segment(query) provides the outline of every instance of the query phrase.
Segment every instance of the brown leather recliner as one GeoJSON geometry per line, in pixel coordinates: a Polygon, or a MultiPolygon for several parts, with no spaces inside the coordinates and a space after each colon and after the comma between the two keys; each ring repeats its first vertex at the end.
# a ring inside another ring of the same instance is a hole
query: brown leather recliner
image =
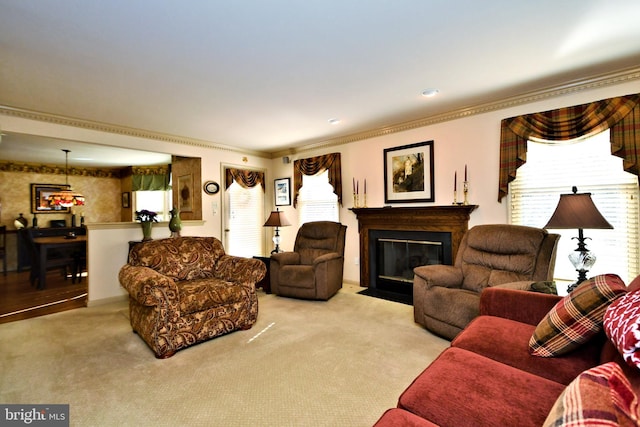
{"type": "Polygon", "coordinates": [[[479,306],[480,294],[484,288],[496,286],[515,289],[529,290],[532,283],[539,281],[552,281],[555,266],[556,248],[560,236],[556,234],[549,234],[546,230],[532,227],[502,224],[475,226],[466,232],[460,244],[453,266],[443,265],[435,265],[421,266],[414,269],[413,292],[414,316],[415,321],[440,336],[452,339],[472,320],[479,315],[479,306]]]}
{"type": "Polygon", "coordinates": [[[344,261],[344,251],[346,232],[346,226],[336,222],[324,221],[304,223],[298,231],[293,252],[285,252],[272,254],[270,264],[270,277],[271,291],[277,295],[304,299],[327,300],[337,293],[342,286],[344,261]]]}

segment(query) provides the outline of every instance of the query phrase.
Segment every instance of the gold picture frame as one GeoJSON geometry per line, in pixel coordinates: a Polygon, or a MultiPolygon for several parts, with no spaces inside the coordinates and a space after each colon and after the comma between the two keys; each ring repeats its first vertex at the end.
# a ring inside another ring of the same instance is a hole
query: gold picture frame
{"type": "Polygon", "coordinates": [[[70,208],[57,205],[51,207],[47,199],[51,193],[63,190],[69,190],[71,185],[61,184],[47,184],[31,183],[31,213],[35,214],[52,213],[66,213],[70,212],[70,208]]]}

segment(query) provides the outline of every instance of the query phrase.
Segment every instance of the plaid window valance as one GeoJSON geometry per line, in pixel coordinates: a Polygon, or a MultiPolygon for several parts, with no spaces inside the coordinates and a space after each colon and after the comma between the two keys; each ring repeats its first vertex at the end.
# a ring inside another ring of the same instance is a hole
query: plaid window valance
{"type": "Polygon", "coordinates": [[[296,208],[300,188],[302,187],[302,175],[312,176],[324,171],[328,170],[329,183],[334,187],[334,193],[338,196],[338,201],[342,206],[342,190],[341,167],[341,157],[340,153],[332,153],[326,155],[318,156],[294,161],[294,198],[293,203],[296,208]]]}
{"type": "Polygon", "coordinates": [[[498,201],[508,194],[508,184],[516,178],[516,170],[526,162],[527,142],[530,138],[551,141],[564,141],[595,134],[610,128],[611,154],[623,158],[624,171],[639,175],[640,133],[640,94],[630,95],[602,100],[586,104],[509,118],[502,120],[501,125],[499,185],[498,201]]]}
{"type": "Polygon", "coordinates": [[[225,172],[225,191],[235,181],[242,187],[246,189],[261,185],[263,190],[265,190],[264,176],[264,172],[252,170],[247,170],[232,168],[227,168],[225,172]]]}

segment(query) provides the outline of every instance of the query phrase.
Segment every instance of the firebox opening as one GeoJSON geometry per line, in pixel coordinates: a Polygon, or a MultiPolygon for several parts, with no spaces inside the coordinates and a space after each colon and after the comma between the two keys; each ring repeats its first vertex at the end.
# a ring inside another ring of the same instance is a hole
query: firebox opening
{"type": "Polygon", "coordinates": [[[369,239],[369,251],[370,281],[368,290],[366,294],[401,302],[412,304],[413,294],[413,269],[421,265],[442,264],[451,264],[452,260],[451,251],[451,233],[442,232],[409,231],[391,230],[370,230],[369,239]]]}

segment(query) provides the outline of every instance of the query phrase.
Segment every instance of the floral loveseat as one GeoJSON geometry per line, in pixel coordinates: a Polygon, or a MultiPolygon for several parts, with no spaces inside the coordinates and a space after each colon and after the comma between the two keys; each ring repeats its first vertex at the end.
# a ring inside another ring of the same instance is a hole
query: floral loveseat
{"type": "Polygon", "coordinates": [[[257,319],[258,305],[255,284],[265,276],[266,270],[264,263],[258,260],[226,255],[221,242],[213,237],[180,237],[148,241],[135,245],[130,252],[128,263],[120,269],[119,281],[129,294],[130,321],[133,329],[149,346],[158,358],[172,357],[179,349],[240,329],[250,329],[257,319]]]}

